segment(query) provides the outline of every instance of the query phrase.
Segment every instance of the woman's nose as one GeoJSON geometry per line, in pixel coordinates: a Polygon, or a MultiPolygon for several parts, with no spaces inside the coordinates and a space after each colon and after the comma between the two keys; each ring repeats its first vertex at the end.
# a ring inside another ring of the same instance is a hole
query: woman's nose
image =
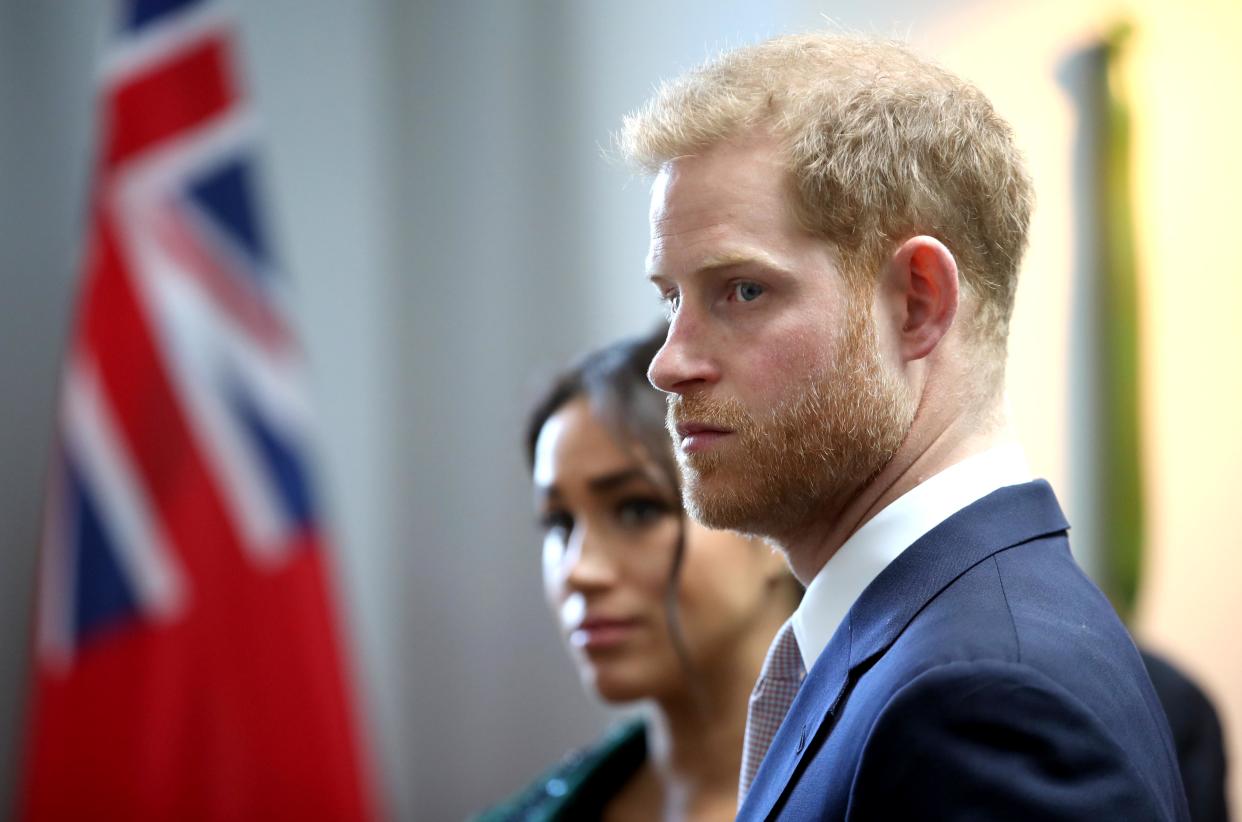
{"type": "Polygon", "coordinates": [[[608,549],[605,540],[600,539],[597,533],[585,525],[580,525],[571,536],[571,543],[567,558],[569,565],[566,581],[569,588],[583,591],[608,587],[616,582],[617,575],[615,558],[608,549]]]}

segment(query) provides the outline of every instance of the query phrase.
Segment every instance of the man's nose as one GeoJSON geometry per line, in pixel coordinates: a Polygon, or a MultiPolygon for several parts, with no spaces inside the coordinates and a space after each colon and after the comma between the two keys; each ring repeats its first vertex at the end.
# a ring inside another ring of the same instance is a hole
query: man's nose
{"type": "Polygon", "coordinates": [[[666,393],[684,394],[715,382],[719,379],[719,371],[701,328],[683,311],[676,316],[671,324],[664,344],[655,355],[648,369],[648,377],[653,386],[666,393]]]}

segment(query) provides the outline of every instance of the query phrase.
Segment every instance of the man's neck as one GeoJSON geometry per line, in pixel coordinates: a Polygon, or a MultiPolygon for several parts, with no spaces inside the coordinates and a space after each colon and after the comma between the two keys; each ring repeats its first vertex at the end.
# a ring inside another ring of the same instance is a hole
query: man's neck
{"type": "Polygon", "coordinates": [[[815,519],[789,533],[773,537],[770,542],[785,552],[795,576],[805,584],[809,583],[849,538],[886,507],[929,478],[966,459],[1015,438],[1004,420],[982,427],[978,420],[963,416],[952,419],[948,424],[929,430],[916,424],[897,453],[881,471],[863,486],[835,501],[828,501],[815,519]]]}

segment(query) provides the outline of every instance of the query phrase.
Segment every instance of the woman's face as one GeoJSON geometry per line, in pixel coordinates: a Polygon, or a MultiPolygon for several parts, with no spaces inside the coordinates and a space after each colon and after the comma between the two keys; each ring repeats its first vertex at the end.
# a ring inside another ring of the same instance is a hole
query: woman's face
{"type": "MultiPolygon", "coordinates": [[[[657,471],[634,449],[632,454],[618,444],[605,426],[594,416],[585,397],[564,405],[544,424],[537,441],[533,478],[544,537],[542,559],[545,591],[584,683],[610,702],[681,695],[687,690],[688,678],[672,642],[665,600],[682,513],[667,491],[648,478],[657,471]]],[[[732,533],[708,530],[686,519],[686,550],[678,588],[678,616],[691,664],[707,678],[713,669],[727,669],[755,631],[767,631],[759,642],[765,648],[773,628],[762,616],[770,613],[778,582],[786,573],[783,560],[763,544],[732,533]]]]}

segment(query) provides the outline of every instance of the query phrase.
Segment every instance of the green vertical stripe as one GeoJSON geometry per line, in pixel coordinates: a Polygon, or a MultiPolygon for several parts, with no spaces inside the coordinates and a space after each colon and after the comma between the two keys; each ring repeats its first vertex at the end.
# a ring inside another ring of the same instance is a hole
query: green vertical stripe
{"type": "Polygon", "coordinates": [[[1101,532],[1105,590],[1124,620],[1132,616],[1139,583],[1144,532],[1140,399],[1139,298],[1134,242],[1133,195],[1131,176],[1132,119],[1123,76],[1132,28],[1126,23],[1112,29],[1105,41],[1103,72],[1106,105],[1098,166],[1099,203],[1101,210],[1100,264],[1101,422],[1101,532]]]}

